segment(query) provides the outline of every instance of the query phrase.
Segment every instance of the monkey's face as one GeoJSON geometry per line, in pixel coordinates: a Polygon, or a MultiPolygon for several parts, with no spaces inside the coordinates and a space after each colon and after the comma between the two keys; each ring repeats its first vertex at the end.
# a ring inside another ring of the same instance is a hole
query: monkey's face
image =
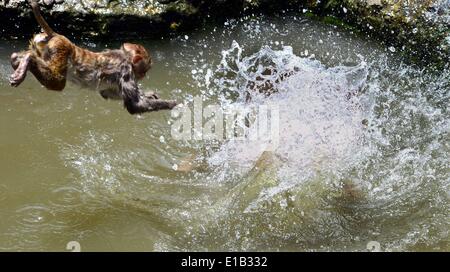
{"type": "Polygon", "coordinates": [[[152,62],[151,58],[147,51],[143,46],[136,44],[128,43],[124,43],[121,48],[124,52],[128,55],[133,67],[133,71],[137,80],[144,78],[147,71],[151,68],[152,62]]]}

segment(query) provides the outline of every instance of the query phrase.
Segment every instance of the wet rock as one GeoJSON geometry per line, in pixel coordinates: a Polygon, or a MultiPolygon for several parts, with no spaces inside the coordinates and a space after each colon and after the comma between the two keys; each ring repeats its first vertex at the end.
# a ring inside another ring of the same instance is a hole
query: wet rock
{"type": "MultiPolygon", "coordinates": [[[[69,36],[129,38],[156,37],[170,33],[191,29],[203,23],[238,16],[243,13],[265,12],[273,13],[285,8],[305,11],[328,23],[351,27],[385,42],[388,48],[392,46],[398,49],[412,60],[419,62],[431,62],[448,65],[450,53],[450,2],[446,0],[325,0],[289,0],[283,1],[269,0],[108,0],[40,0],[44,15],[55,30],[69,36]]],[[[0,15],[10,20],[4,20],[0,32],[2,38],[8,39],[12,38],[29,37],[39,29],[34,20],[27,0],[0,0],[0,15]]]]}
{"type": "MultiPolygon", "coordinates": [[[[124,36],[128,37],[159,36],[172,30],[169,26],[175,22],[178,26],[178,30],[187,29],[202,22],[197,15],[201,6],[193,1],[179,0],[175,1],[161,0],[125,0],[121,1],[111,0],[41,0],[39,2],[44,16],[54,28],[57,31],[69,36],[78,36],[119,37],[124,36]]],[[[28,37],[39,29],[31,13],[30,6],[26,0],[2,0],[0,4],[0,15],[12,19],[3,21],[1,32],[2,38],[19,37],[17,38],[28,37]]]]}
{"type": "Polygon", "coordinates": [[[431,0],[427,1],[417,0],[413,1],[399,0],[373,1],[367,1],[365,6],[363,1],[351,0],[346,0],[346,5],[353,15],[349,17],[339,14],[342,18],[352,24],[356,25],[362,30],[385,42],[388,47],[392,46],[401,49],[401,53],[407,55],[409,59],[422,63],[431,62],[441,64],[441,66],[447,65],[449,58],[449,47],[446,41],[450,35],[449,12],[449,7],[450,3],[446,0],[431,0]],[[374,1],[376,4],[377,8],[373,8],[374,1]]]}
{"type": "Polygon", "coordinates": [[[374,5],[381,6],[382,4],[381,0],[366,0],[364,1],[368,4],[367,5],[371,6],[374,5]]]}
{"type": "Polygon", "coordinates": [[[245,0],[245,9],[276,10],[283,8],[290,8],[294,10],[302,10],[306,15],[328,23],[351,28],[376,38],[385,43],[387,48],[400,48],[399,52],[405,55],[415,63],[426,64],[430,63],[439,64],[435,67],[442,67],[448,65],[450,53],[450,2],[446,0],[346,0],[339,1],[335,0],[300,0],[282,1],[260,0],[245,0]]]}

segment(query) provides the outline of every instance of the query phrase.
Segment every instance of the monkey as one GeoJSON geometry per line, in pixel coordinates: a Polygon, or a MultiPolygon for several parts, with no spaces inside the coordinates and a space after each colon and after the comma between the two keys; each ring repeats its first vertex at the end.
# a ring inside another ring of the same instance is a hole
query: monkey
{"type": "Polygon", "coordinates": [[[17,88],[24,80],[28,70],[32,73],[41,84],[49,90],[61,91],[65,88],[67,79],[83,87],[98,90],[103,99],[122,99],[125,107],[130,114],[139,114],[147,112],[174,108],[178,103],[173,100],[163,100],[153,93],[144,93],[139,89],[137,81],[143,79],[152,65],[152,60],[146,49],[141,44],[125,43],[118,49],[99,52],[93,52],[77,46],[64,36],[53,31],[41,14],[38,3],[34,0],[29,0],[34,15],[43,32],[35,35],[31,41],[28,50],[11,54],[11,64],[15,72],[10,76],[10,85],[17,88]]]}
{"type": "MultiPolygon", "coordinates": [[[[265,68],[261,73],[261,75],[256,76],[254,80],[248,82],[246,86],[245,97],[245,102],[247,103],[251,102],[252,94],[256,92],[262,94],[267,97],[279,92],[279,89],[274,85],[280,83],[292,76],[298,73],[301,70],[297,67],[294,67],[293,70],[281,73],[275,68],[265,68]],[[275,78],[273,81],[265,77],[268,76],[274,76],[275,78]]],[[[358,95],[360,91],[360,87],[355,89],[350,89],[346,91],[346,99],[349,100],[353,97],[358,95]]]]}
{"type": "Polygon", "coordinates": [[[261,76],[257,75],[254,81],[249,81],[246,87],[245,96],[245,100],[248,104],[251,100],[252,93],[257,92],[262,94],[266,97],[270,96],[275,93],[280,91],[275,87],[274,83],[277,84],[293,75],[299,71],[299,67],[294,67],[294,70],[286,72],[279,74],[275,68],[265,68],[263,72],[262,71],[261,76]],[[263,77],[262,76],[276,76],[276,79],[273,81],[263,77]]]}

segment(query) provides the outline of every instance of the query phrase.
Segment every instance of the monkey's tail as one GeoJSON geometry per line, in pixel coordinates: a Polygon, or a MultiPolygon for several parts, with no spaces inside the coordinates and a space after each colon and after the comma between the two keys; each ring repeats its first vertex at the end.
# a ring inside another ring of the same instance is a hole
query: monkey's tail
{"type": "Polygon", "coordinates": [[[39,6],[36,0],[29,0],[32,10],[37,21],[44,31],[49,37],[53,36],[55,33],[45,20],[42,15],[41,15],[39,6]]]}

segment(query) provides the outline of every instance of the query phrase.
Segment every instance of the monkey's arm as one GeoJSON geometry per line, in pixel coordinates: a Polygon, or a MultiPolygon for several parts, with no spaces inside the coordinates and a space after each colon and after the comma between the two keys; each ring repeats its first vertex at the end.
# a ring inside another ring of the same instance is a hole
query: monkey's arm
{"type": "Polygon", "coordinates": [[[15,69],[14,73],[10,76],[10,84],[15,87],[19,86],[22,83],[26,76],[27,70],[30,70],[39,82],[43,85],[50,90],[60,90],[64,89],[66,82],[66,71],[64,62],[62,65],[54,64],[51,60],[48,64],[42,59],[33,54],[34,53],[30,50],[22,52],[16,53],[11,54],[11,66],[15,69]],[[53,65],[54,69],[50,69],[53,65]]]}
{"type": "Polygon", "coordinates": [[[121,67],[121,75],[119,81],[119,86],[123,100],[124,100],[124,105],[130,114],[138,114],[153,111],[168,109],[173,109],[178,103],[173,100],[163,100],[159,99],[153,94],[149,94],[147,95],[141,92],[133,76],[132,71],[132,67],[127,64],[121,67]]]}
{"type": "MultiPolygon", "coordinates": [[[[100,91],[100,95],[105,99],[121,100],[122,98],[122,96],[118,93],[116,89],[112,88],[108,88],[100,91]]],[[[155,93],[150,91],[151,92],[145,92],[144,95],[145,96],[149,99],[160,99],[159,95],[155,93]]]]}

